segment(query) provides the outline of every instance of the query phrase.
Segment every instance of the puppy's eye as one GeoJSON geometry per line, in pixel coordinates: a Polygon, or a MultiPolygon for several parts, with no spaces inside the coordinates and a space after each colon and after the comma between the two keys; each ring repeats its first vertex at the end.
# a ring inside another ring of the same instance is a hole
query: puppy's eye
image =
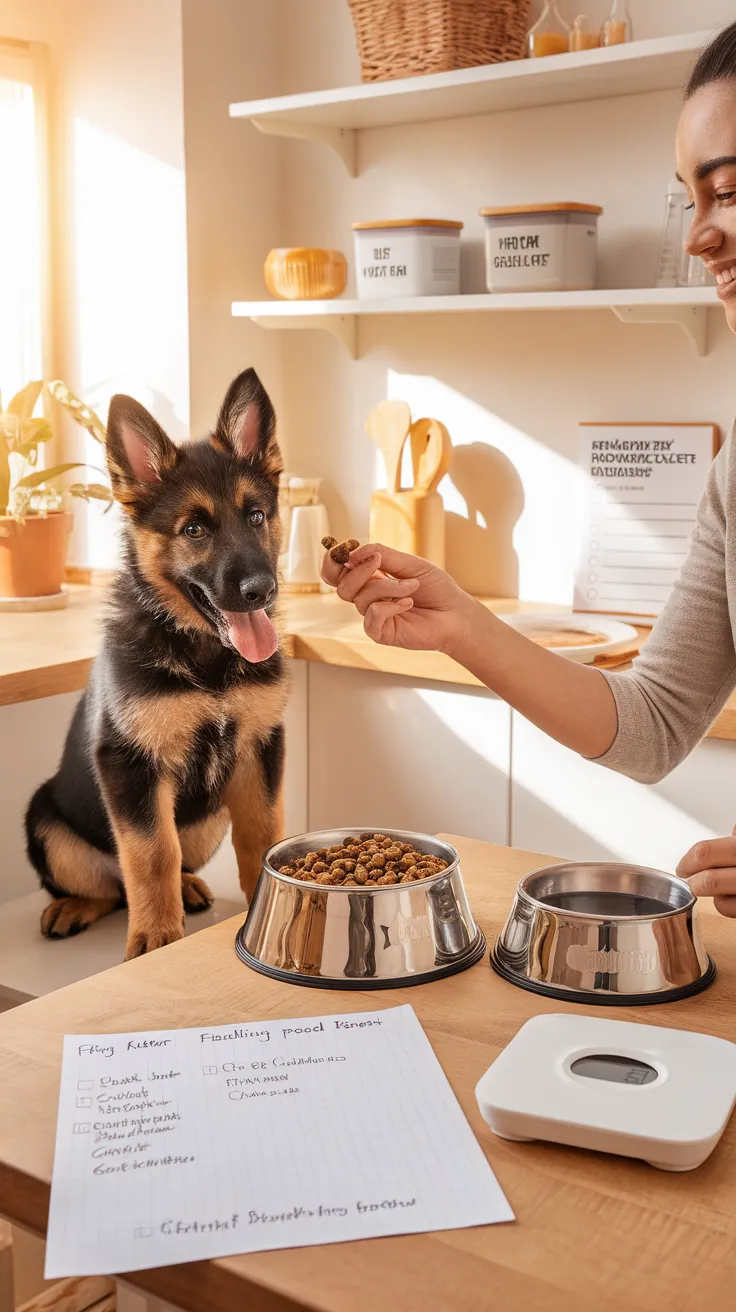
{"type": "Polygon", "coordinates": [[[206,535],[206,531],[202,524],[196,521],[193,521],[185,525],[183,531],[186,536],[191,539],[201,539],[206,535]]]}
{"type": "Polygon", "coordinates": [[[263,510],[252,510],[248,516],[248,523],[252,526],[257,527],[263,524],[265,517],[263,510]]]}

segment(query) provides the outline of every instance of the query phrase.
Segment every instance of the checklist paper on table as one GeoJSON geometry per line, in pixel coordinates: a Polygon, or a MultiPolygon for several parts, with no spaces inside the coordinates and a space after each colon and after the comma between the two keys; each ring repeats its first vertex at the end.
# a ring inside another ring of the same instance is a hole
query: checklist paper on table
{"type": "Polygon", "coordinates": [[[700,500],[715,451],[717,431],[711,424],[582,424],[581,429],[581,462],[583,473],[580,548],[574,598],[574,610],[650,616],[659,615],[686,558],[700,500]]]}
{"type": "Polygon", "coordinates": [[[385,1010],[306,1019],[254,1021],[198,1029],[65,1037],[46,1255],[46,1277],[111,1274],[238,1253],[463,1227],[513,1220],[513,1214],[410,1005],[385,1010]]]}

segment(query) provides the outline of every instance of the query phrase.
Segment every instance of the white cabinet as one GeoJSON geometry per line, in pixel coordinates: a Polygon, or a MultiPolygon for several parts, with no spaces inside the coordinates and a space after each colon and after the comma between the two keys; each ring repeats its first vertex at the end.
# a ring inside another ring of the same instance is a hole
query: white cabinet
{"type": "Polygon", "coordinates": [[[665,780],[653,786],[645,786],[584,759],[553,741],[515,712],[512,731],[511,844],[516,847],[579,860],[614,859],[672,870],[686,850],[699,839],[730,833],[736,821],[736,743],[707,739],[665,780]]]}
{"type": "Polygon", "coordinates": [[[0,903],[35,891],[38,887],[38,878],[26,858],[24,822],[25,812],[33,792],[57,770],[67,731],[79,694],[73,693],[0,707],[0,829],[2,833],[2,856],[0,860],[0,903]]]}
{"type": "Polygon", "coordinates": [[[401,678],[384,673],[339,668],[314,663],[309,665],[309,829],[350,825],[395,827],[424,832],[452,832],[498,843],[508,842],[510,712],[507,706],[487,692],[401,678]]]}

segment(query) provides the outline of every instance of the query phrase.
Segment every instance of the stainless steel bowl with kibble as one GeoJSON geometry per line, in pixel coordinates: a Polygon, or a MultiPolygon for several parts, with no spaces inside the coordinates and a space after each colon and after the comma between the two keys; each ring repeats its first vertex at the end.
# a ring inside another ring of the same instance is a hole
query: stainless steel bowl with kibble
{"type": "Polygon", "coordinates": [[[613,863],[567,863],[535,870],[520,880],[507,922],[491,953],[491,963],[499,975],[519,986],[556,999],[600,1005],[632,1005],[679,1000],[706,989],[715,976],[715,966],[702,945],[695,898],[686,882],[664,872],[633,865],[613,863]]]}
{"type": "Polygon", "coordinates": [[[286,839],[265,852],[262,870],[245,922],[235,939],[238,956],[251,967],[274,978],[307,986],[346,989],[370,989],[418,984],[456,973],[482,959],[486,940],[472,917],[461,875],[458,852],[451,845],[429,835],[388,829],[374,831],[364,827],[312,833],[286,839]],[[429,873],[403,881],[412,867],[401,868],[401,858],[388,858],[373,868],[380,880],[353,883],[357,862],[354,854],[341,860],[354,866],[341,883],[313,882],[327,874],[327,868],[300,878],[282,871],[296,870],[296,861],[310,857],[310,864],[329,865],[317,855],[359,846],[367,834],[381,839],[376,852],[412,848],[429,873]],[[389,862],[396,870],[397,882],[384,882],[389,862]]]}

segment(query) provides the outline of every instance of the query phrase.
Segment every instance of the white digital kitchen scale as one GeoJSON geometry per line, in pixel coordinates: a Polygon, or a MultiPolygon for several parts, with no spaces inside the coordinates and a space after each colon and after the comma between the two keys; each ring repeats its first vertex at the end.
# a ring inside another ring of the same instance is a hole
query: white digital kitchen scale
{"type": "Polygon", "coordinates": [[[736,1044],[723,1039],[692,1032],[569,1014],[546,1014],[528,1020],[478,1082],[476,1095],[482,1116],[497,1136],[522,1142],[537,1139],[642,1159],[664,1171],[689,1171],[703,1163],[721,1138],[736,1100],[736,1044]]]}

